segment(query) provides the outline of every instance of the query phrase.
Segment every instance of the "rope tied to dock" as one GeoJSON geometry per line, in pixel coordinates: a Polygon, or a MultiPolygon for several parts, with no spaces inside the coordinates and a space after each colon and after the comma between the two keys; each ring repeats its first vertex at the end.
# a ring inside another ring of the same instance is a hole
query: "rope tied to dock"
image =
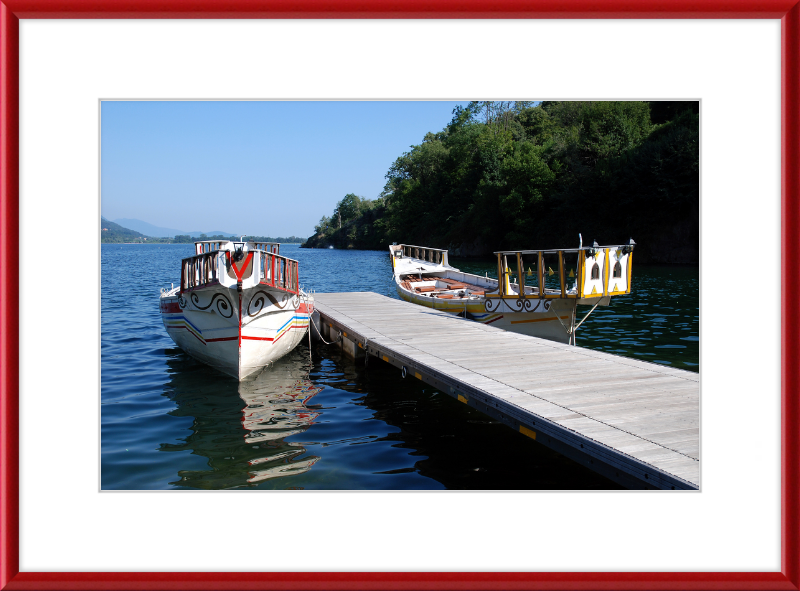
{"type": "Polygon", "coordinates": [[[314,322],[312,314],[309,318],[312,325],[315,329],[316,330],[319,337],[325,344],[332,345],[341,340],[341,334],[340,332],[339,337],[338,341],[330,342],[326,341],[322,335],[321,332],[314,322]]]}

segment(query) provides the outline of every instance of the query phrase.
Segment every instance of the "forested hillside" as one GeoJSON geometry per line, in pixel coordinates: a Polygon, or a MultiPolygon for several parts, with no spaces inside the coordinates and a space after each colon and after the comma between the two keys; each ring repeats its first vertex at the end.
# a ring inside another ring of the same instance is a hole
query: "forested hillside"
{"type": "MultiPolygon", "coordinates": [[[[202,233],[198,236],[180,235],[173,237],[155,237],[147,236],[101,217],[101,243],[124,243],[191,244],[199,240],[228,240],[231,236],[222,234],[207,235],[202,233]]],[[[246,240],[251,241],[289,243],[300,243],[304,240],[295,236],[273,238],[264,236],[251,236],[247,235],[246,240]]]]}
{"type": "Polygon", "coordinates": [[[143,242],[148,238],[140,233],[121,226],[102,217],[101,218],[100,230],[101,234],[101,243],[122,243],[143,242]]]}
{"type": "Polygon", "coordinates": [[[422,142],[398,158],[387,173],[384,192],[374,200],[348,194],[338,204],[331,217],[323,217],[305,247],[384,249],[393,242],[450,249],[456,255],[481,255],[502,249],[577,247],[580,232],[585,243],[613,244],[636,239],[639,262],[697,263],[699,256],[699,102],[546,102],[536,105],[525,102],[475,102],[454,111],[452,120],[442,131],[427,134],[422,142]]]}

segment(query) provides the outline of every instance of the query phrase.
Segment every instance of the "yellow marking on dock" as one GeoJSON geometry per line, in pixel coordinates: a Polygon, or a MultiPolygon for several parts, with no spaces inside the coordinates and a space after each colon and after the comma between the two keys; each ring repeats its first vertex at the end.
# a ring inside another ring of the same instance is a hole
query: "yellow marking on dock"
{"type": "Polygon", "coordinates": [[[458,394],[458,401],[459,401],[463,403],[468,403],[468,398],[460,394],[458,394]]]}
{"type": "Polygon", "coordinates": [[[421,377],[420,373],[415,372],[414,375],[416,378],[421,380],[422,379],[422,375],[421,377]]]}
{"type": "Polygon", "coordinates": [[[521,433],[525,435],[534,440],[536,440],[536,432],[520,424],[519,429],[520,433],[521,433]]]}

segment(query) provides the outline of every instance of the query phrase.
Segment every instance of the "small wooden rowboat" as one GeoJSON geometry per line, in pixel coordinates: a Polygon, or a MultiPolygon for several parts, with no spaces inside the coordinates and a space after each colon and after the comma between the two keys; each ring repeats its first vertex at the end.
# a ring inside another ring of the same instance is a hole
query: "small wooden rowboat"
{"type": "Polygon", "coordinates": [[[596,307],[609,305],[612,297],[630,293],[633,249],[636,243],[632,240],[626,245],[580,247],[576,249],[496,251],[498,279],[466,273],[449,265],[447,250],[400,244],[389,247],[398,294],[401,299],[511,331],[574,345],[576,330],[596,307]],[[577,321],[576,314],[578,304],[593,306],[582,320],[577,321]]]}
{"type": "Polygon", "coordinates": [[[278,243],[237,241],[200,241],[195,243],[196,255],[182,260],[180,285],[167,290],[162,288],[160,308],[166,330],[175,343],[191,356],[229,375],[241,380],[256,373],[268,364],[289,352],[301,341],[309,327],[309,319],[313,311],[313,298],[299,287],[298,262],[280,255],[278,243]]]}

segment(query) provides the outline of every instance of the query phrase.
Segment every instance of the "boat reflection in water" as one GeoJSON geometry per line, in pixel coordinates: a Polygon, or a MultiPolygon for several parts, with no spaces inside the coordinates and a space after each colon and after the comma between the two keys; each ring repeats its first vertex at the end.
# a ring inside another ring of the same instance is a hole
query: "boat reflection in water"
{"type": "Polygon", "coordinates": [[[169,415],[194,418],[184,443],[161,444],[160,451],[187,452],[207,458],[207,463],[198,469],[178,471],[179,480],[172,485],[204,489],[221,489],[248,486],[270,479],[301,474],[307,471],[319,460],[319,456],[309,455],[302,443],[284,439],[305,432],[321,413],[310,401],[323,388],[314,386],[307,378],[311,365],[306,348],[293,351],[248,381],[237,382],[207,369],[176,350],[168,362],[172,375],[165,394],[178,406],[169,415]]]}
{"type": "MultiPolygon", "coordinates": [[[[298,376],[297,364],[279,363],[260,373],[254,381],[239,383],[239,395],[247,405],[243,410],[243,426],[246,432],[245,443],[254,449],[271,450],[286,437],[303,432],[308,429],[320,412],[308,408],[307,404],[322,388],[316,387],[308,380],[298,376]]],[[[248,461],[253,468],[247,481],[251,483],[277,477],[305,472],[318,461],[318,456],[301,457],[306,450],[295,443],[287,443],[291,449],[248,461]]],[[[308,366],[301,367],[302,376],[308,375],[308,366]]]]}

